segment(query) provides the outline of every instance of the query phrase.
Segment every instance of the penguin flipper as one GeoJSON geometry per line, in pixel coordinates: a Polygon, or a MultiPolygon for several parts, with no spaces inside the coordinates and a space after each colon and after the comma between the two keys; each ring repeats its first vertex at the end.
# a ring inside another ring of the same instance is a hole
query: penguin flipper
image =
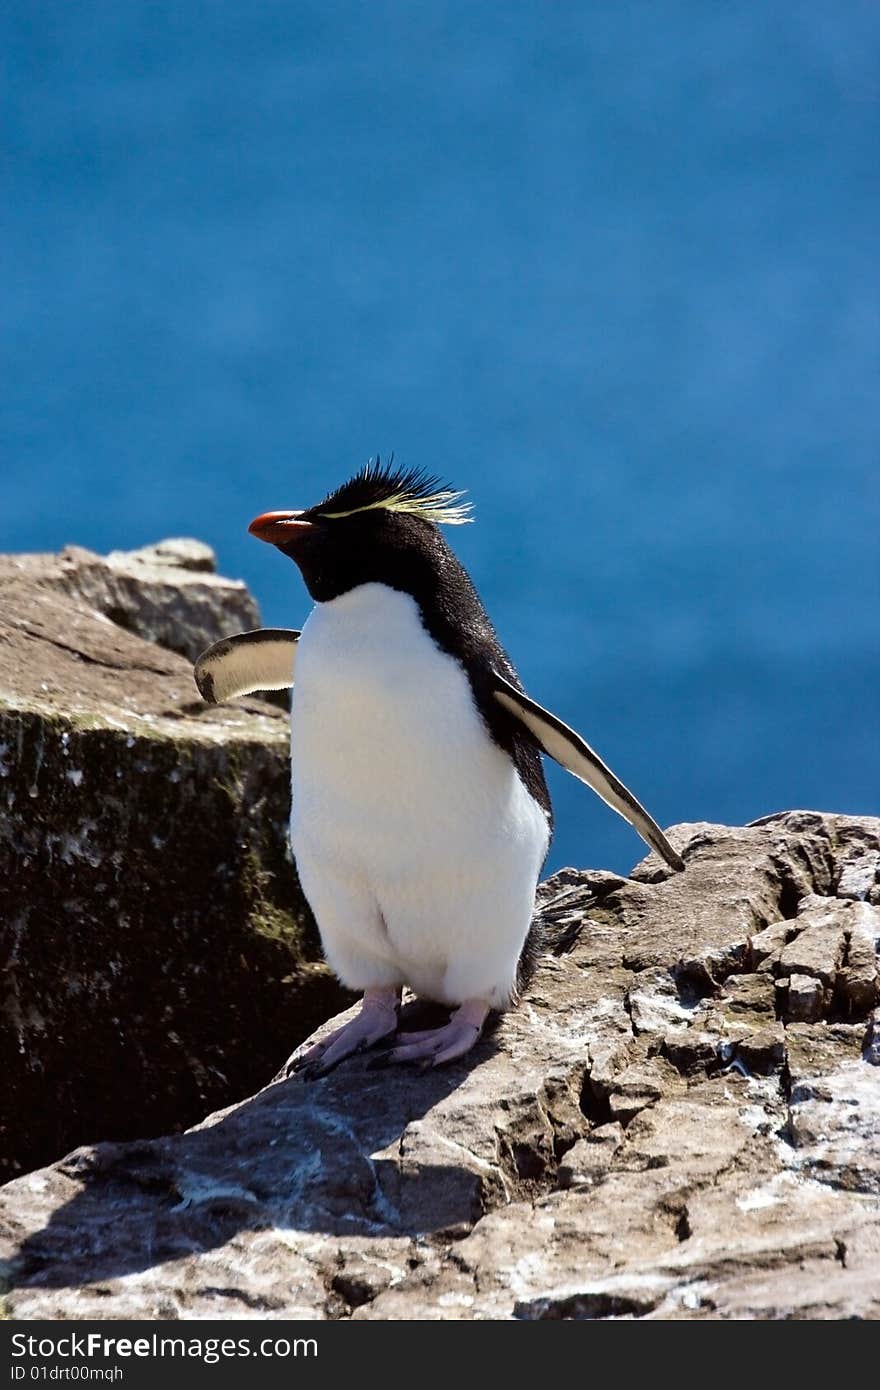
{"type": "Polygon", "coordinates": [[[222,639],[211,646],[199,656],[194,666],[195,683],[203,699],[210,703],[220,703],[232,698],[260,691],[289,689],[293,685],[296,647],[301,632],[287,629],[258,629],[222,639]]]}
{"type": "Polygon", "coordinates": [[[653,849],[676,871],[683,871],[685,865],[660,828],[634,796],[581,737],[556,716],[533,701],[494,670],[494,697],[499,704],[521,722],[544,752],[577,778],[591,787],[603,801],[629,822],[646,843],[653,849]]]}

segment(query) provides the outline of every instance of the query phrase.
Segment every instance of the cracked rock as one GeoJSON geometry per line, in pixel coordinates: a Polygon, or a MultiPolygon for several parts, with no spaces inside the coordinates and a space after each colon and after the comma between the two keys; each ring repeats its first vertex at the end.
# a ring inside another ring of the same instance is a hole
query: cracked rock
{"type": "Polygon", "coordinates": [[[606,1175],[624,1141],[624,1126],[618,1122],[612,1122],[597,1127],[584,1139],[580,1139],[567,1151],[558,1168],[559,1187],[569,1187],[596,1182],[606,1175]]]}
{"type": "Polygon", "coordinates": [[[851,860],[846,861],[842,868],[835,896],[842,899],[867,900],[873,888],[880,883],[880,856],[869,852],[851,860]]]}
{"type": "Polygon", "coordinates": [[[749,961],[754,971],[769,963],[778,964],[782,951],[787,943],[796,935],[797,929],[789,920],[780,920],[771,924],[751,937],[749,945],[749,961]]]}
{"type": "Polygon", "coordinates": [[[772,983],[765,974],[749,973],[750,974],[729,976],[726,981],[719,997],[719,1007],[733,1020],[741,1018],[766,1021],[766,1017],[775,1018],[775,991],[772,983]]]}
{"type": "Polygon", "coordinates": [[[821,980],[810,975],[798,974],[789,975],[785,1008],[787,1021],[812,1022],[822,1017],[825,995],[821,980]]]}
{"type": "Polygon", "coordinates": [[[214,551],[200,541],[182,538],[162,541],[133,551],[114,551],[103,557],[77,546],[69,546],[56,557],[15,557],[27,561],[38,560],[41,582],[84,602],[122,628],[194,661],[205,648],[229,633],[259,627],[259,608],[243,583],[217,575],[214,551]]]}
{"type": "Polygon", "coordinates": [[[735,1045],[735,1057],[740,1066],[744,1068],[747,1074],[768,1074],[782,1067],[786,1056],[784,1029],[782,1023],[773,1023],[741,1037],[735,1045]]]}
{"type": "Polygon", "coordinates": [[[833,900],[814,898],[797,917],[798,933],[782,950],[779,963],[781,973],[814,976],[826,990],[831,988],[844,957],[846,946],[845,910],[833,900]]]}
{"type": "Polygon", "coordinates": [[[877,951],[880,946],[880,909],[857,901],[848,913],[846,963],[838,972],[836,983],[842,1006],[847,1015],[861,1017],[870,1012],[875,1003],[880,1002],[880,958],[877,951]]]}
{"type": "Polygon", "coordinates": [[[468,1056],[438,1071],[373,1070],[356,1058],[318,1081],[278,1080],[184,1133],[149,1141],[96,1144],[0,1188],[0,1251],[5,1262],[7,1315],[16,1318],[350,1318],[354,1320],[789,1319],[880,1318],[880,1094],[875,1066],[877,1006],[860,987],[847,990],[848,969],[867,980],[873,919],[857,915],[865,902],[832,897],[840,859],[880,851],[880,821],[793,811],[748,827],[678,827],[688,868],[669,879],[650,860],[629,879],[564,870],[540,889],[548,951],[525,998],[468,1056]],[[808,981],[821,1017],[796,1023],[774,1016],[777,984],[808,981]]]}
{"type": "Polygon", "coordinates": [[[637,1114],[664,1096],[676,1094],[684,1090],[685,1086],[678,1071],[662,1058],[652,1058],[627,1066],[618,1077],[608,1099],[609,1111],[612,1119],[624,1126],[637,1114]]]}

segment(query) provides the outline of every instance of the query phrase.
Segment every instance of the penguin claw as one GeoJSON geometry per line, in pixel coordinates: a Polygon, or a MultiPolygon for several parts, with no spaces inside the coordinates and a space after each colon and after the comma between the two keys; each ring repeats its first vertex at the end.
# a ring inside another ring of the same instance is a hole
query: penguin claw
{"type": "Polygon", "coordinates": [[[297,1077],[304,1080],[312,1079],[324,1073],[319,1058],[309,1059],[304,1055],[300,1057],[291,1059],[286,1068],[286,1077],[289,1079],[297,1077]]]}
{"type": "Polygon", "coordinates": [[[356,1017],[311,1046],[306,1044],[296,1052],[287,1064],[286,1073],[288,1077],[299,1076],[306,1080],[316,1079],[326,1075],[345,1059],[363,1052],[396,1030],[399,1002],[399,990],[383,988],[365,991],[360,1012],[356,1017]]]}

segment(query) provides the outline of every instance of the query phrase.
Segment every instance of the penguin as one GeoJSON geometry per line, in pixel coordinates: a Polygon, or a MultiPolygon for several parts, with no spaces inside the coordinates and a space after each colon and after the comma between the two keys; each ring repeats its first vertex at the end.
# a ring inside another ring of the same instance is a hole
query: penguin
{"type": "Polygon", "coordinates": [[[195,663],[195,680],[203,699],[215,702],[261,690],[291,689],[291,844],[303,890],[315,916],[328,962],[343,984],[364,994],[358,1016],[320,1041],[306,1040],[291,1059],[290,1070],[320,1075],[351,1055],[383,1042],[382,1062],[440,1066],[469,1052],[490,1016],[514,1006],[537,952],[533,904],[554,825],[541,754],[551,757],[597,792],[677,872],[684,861],[640,803],[576,732],[527,695],[467,573],[445,541],[440,528],[472,520],[465,496],[419,469],[402,469],[377,458],[317,504],[303,510],[265,512],[250,523],[249,532],[296,562],[314,605],[301,631],[270,629],[239,634],[212,645],[195,663]],[[422,1032],[397,1032],[403,987],[451,1009],[448,1023],[422,1032]]]}

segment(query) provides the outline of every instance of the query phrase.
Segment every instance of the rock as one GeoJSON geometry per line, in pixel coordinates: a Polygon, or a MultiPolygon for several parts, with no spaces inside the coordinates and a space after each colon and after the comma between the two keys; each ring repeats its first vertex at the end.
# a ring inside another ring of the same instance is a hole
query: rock
{"type": "Polygon", "coordinates": [[[787,920],[774,922],[751,939],[749,957],[752,967],[773,976],[781,999],[780,1007],[788,1021],[818,1021],[831,1008],[844,1016],[865,1017],[880,997],[877,948],[880,941],[880,910],[865,901],[808,894],[799,900],[795,913],[787,920]]]}
{"type": "MultiPolygon", "coordinates": [[[[797,812],[744,828],[678,827],[675,843],[688,845],[686,874],[665,879],[649,861],[626,881],[567,870],[549,880],[539,893],[549,948],[524,1001],[466,1058],[434,1073],[369,1069],[369,1059],[352,1060],[318,1082],[278,1078],[258,1095],[211,1116],[190,1132],[148,1142],[96,1144],[0,1189],[0,1223],[9,1315],[16,1318],[504,1319],[641,1318],[877,1318],[880,1314],[879,1086],[867,1059],[875,1012],[839,1020],[839,984],[848,956],[820,951],[822,1018],[786,1024],[774,1008],[783,952],[834,908],[841,859],[880,845],[880,821],[797,812]],[[789,924],[757,967],[748,943],[779,920],[789,924]]],[[[419,1026],[419,1007],[411,1005],[406,1026],[419,1026]]]]}
{"type": "Polygon", "coordinates": [[[836,982],[837,993],[844,1014],[863,1018],[880,999],[880,975],[878,971],[878,949],[880,945],[880,908],[859,902],[853,904],[845,923],[846,943],[845,963],[838,971],[836,982]]]}
{"type": "Polygon", "coordinates": [[[698,998],[686,998],[672,971],[655,968],[636,972],[627,991],[627,1006],[635,1036],[647,1035],[655,1039],[663,1039],[671,1029],[687,1030],[703,1001],[698,998]]]}
{"type": "Polygon", "coordinates": [[[597,1127],[584,1139],[578,1139],[559,1162],[557,1177],[560,1188],[564,1188],[597,1182],[606,1175],[618,1151],[624,1143],[624,1131],[622,1123],[612,1122],[597,1127]]]}
{"type": "Polygon", "coordinates": [[[866,853],[845,862],[841,871],[835,895],[841,899],[867,900],[872,889],[880,883],[880,855],[866,853]]]}
{"type": "Polygon", "coordinates": [[[647,1108],[664,1096],[673,1095],[685,1090],[686,1086],[675,1066],[661,1058],[649,1058],[629,1065],[615,1078],[614,1087],[608,1098],[608,1107],[612,1119],[625,1126],[641,1111],[647,1108]]]}
{"type": "MultiPolygon", "coordinates": [[[[833,853],[821,816],[803,812],[793,813],[798,819],[798,848],[795,854],[787,844],[780,817],[770,817],[754,826],[737,829],[700,824],[688,827],[692,839],[681,847],[690,869],[689,876],[671,875],[651,885],[631,880],[603,900],[603,907],[619,910],[623,920],[633,923],[623,961],[629,969],[642,970],[668,963],[669,919],[674,918],[680,953],[677,969],[699,991],[713,990],[730,973],[744,968],[753,936],[781,917],[792,915],[798,901],[808,893],[829,891],[835,870],[833,853]],[[724,887],[724,914],[715,918],[708,906],[724,887]]],[[[638,867],[632,878],[643,878],[638,867]]]]}
{"type": "Polygon", "coordinates": [[[810,1022],[818,1020],[822,1016],[825,998],[821,980],[809,975],[794,973],[788,979],[787,999],[785,1005],[785,1016],[787,1021],[797,1021],[810,1022]]]}
{"type": "Polygon", "coordinates": [[[719,1004],[731,1019],[754,1020],[763,1026],[768,1016],[772,1019],[775,1015],[776,1000],[773,983],[765,974],[750,973],[743,975],[729,975],[725,981],[719,996],[719,1004]]]}
{"type": "Polygon", "coordinates": [[[0,994],[0,1171],[6,1174],[47,1161],[86,1141],[138,1136],[179,1128],[262,1083],[291,1047],[344,998],[320,961],[317,938],[290,864],[286,825],[289,800],[288,725],[284,714],[258,699],[215,708],[200,702],[187,660],[116,625],[81,597],[126,602],[126,622],[162,631],[171,643],[185,648],[190,618],[214,635],[236,606],[252,625],[257,608],[242,588],[203,571],[207,553],[188,541],[161,559],[17,556],[0,558],[0,939],[5,967],[0,994]]]}
{"type": "Polygon", "coordinates": [[[833,902],[827,905],[819,899],[810,901],[798,914],[799,931],[783,948],[779,961],[781,973],[814,976],[826,990],[831,988],[843,959],[846,942],[846,931],[843,908],[833,902]]]}
{"type": "Polygon", "coordinates": [[[259,609],[243,583],[217,575],[215,553],[203,543],[192,539],[171,539],[133,551],[114,551],[103,557],[79,547],[69,546],[57,557],[14,557],[39,562],[42,584],[52,583],[59,591],[84,600],[89,607],[129,631],[193,660],[209,645],[230,633],[259,627],[259,609]]]}
{"type": "Polygon", "coordinates": [[[784,946],[796,935],[797,929],[787,920],[781,920],[772,923],[750,938],[748,957],[752,969],[756,970],[767,961],[778,963],[784,946]]]}
{"type": "Polygon", "coordinates": [[[795,1026],[790,1030],[789,1051],[790,1092],[789,1097],[789,1135],[796,1150],[804,1150],[810,1173],[840,1189],[880,1196],[880,1089],[873,1069],[866,1065],[862,1053],[864,1027],[823,1023],[795,1026]]]}
{"type": "Polygon", "coordinates": [[[698,1075],[727,1064],[733,1056],[733,1049],[727,1046],[717,1033],[694,1027],[683,1031],[676,1029],[667,1034],[663,1044],[664,1054],[685,1078],[698,1075]]]}
{"type": "Polygon", "coordinates": [[[745,1075],[766,1075],[780,1071],[785,1062],[785,1033],[781,1021],[746,1033],[736,1041],[732,1049],[732,1064],[737,1066],[745,1075]]]}

